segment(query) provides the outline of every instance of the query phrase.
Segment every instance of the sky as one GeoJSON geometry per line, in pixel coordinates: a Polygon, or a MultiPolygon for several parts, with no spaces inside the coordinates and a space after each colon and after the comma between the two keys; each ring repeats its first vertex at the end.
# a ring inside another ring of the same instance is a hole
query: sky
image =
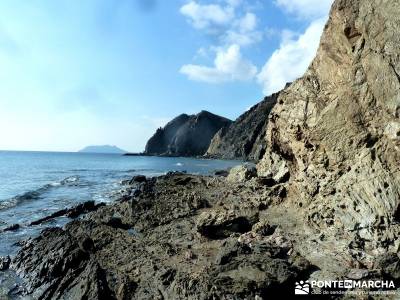
{"type": "Polygon", "coordinates": [[[76,151],[88,145],[116,145],[128,151],[137,152],[143,151],[146,142],[156,129],[181,113],[193,114],[205,109],[233,120],[265,96],[280,90],[286,83],[294,80],[302,75],[315,55],[332,0],[83,0],[1,0],[0,8],[0,150],[76,151]]]}

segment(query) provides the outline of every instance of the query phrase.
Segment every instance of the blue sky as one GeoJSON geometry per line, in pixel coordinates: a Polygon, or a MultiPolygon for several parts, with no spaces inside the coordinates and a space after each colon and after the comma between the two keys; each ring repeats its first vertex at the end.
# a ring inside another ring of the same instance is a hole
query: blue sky
{"type": "Polygon", "coordinates": [[[75,151],[87,145],[112,144],[130,151],[142,151],[147,140],[157,128],[180,113],[195,113],[204,109],[234,119],[266,95],[279,90],[286,83],[302,75],[314,55],[332,0],[153,0],[40,0],[36,1],[14,0],[1,0],[0,8],[0,150],[34,150],[75,151]]]}

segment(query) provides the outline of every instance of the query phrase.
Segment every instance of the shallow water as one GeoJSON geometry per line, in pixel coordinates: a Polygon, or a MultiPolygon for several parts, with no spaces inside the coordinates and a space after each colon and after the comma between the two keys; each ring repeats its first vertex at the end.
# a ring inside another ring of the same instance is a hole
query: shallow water
{"type": "Polygon", "coordinates": [[[0,230],[14,224],[20,224],[21,228],[15,231],[0,233],[0,255],[13,255],[19,248],[14,244],[20,240],[36,235],[45,228],[51,226],[62,226],[70,220],[66,216],[38,226],[26,226],[26,224],[64,208],[71,207],[83,201],[94,200],[98,202],[113,202],[116,196],[115,191],[119,190],[121,181],[138,174],[149,176],[162,175],[169,171],[184,171],[195,174],[212,174],[215,170],[228,168],[240,164],[240,161],[228,161],[199,159],[126,156],[107,154],[62,153],[40,152],[14,152],[0,151],[0,230]]]}

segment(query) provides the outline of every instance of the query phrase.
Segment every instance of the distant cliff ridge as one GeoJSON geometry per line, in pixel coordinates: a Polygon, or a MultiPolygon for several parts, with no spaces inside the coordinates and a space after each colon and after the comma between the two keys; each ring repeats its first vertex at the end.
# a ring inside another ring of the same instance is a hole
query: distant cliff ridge
{"type": "Polygon", "coordinates": [[[96,145],[94,146],[88,146],[77,152],[84,153],[89,153],[108,154],[124,154],[128,152],[115,146],[109,145],[96,145]]]}
{"type": "Polygon", "coordinates": [[[229,126],[219,130],[212,140],[206,154],[207,157],[229,159],[239,159],[257,161],[261,159],[265,152],[266,146],[266,140],[265,135],[268,122],[268,118],[266,118],[275,105],[278,97],[280,93],[276,93],[266,98],[262,101],[251,108],[243,114],[229,126]]]}
{"type": "Polygon", "coordinates": [[[208,148],[213,137],[221,128],[229,126],[232,122],[231,120],[211,113],[206,111],[203,111],[196,115],[190,115],[184,114],[180,115],[171,121],[164,127],[157,130],[155,134],[151,137],[146,146],[144,154],[149,155],[182,156],[191,156],[204,155],[208,148]]]}

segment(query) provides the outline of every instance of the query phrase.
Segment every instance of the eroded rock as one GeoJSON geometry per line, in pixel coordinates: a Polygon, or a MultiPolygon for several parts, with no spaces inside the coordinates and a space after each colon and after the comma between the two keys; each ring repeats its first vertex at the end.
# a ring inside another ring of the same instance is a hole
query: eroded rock
{"type": "Polygon", "coordinates": [[[243,233],[247,232],[251,230],[253,225],[258,221],[258,214],[254,212],[250,212],[249,215],[243,214],[239,214],[233,211],[215,211],[203,212],[198,218],[196,224],[196,230],[204,236],[214,239],[225,238],[229,236],[233,233],[243,233]]]}
{"type": "Polygon", "coordinates": [[[257,172],[254,166],[252,166],[248,164],[244,164],[233,168],[229,171],[229,173],[227,177],[227,181],[232,182],[244,182],[248,180],[257,176],[257,172]]]}

